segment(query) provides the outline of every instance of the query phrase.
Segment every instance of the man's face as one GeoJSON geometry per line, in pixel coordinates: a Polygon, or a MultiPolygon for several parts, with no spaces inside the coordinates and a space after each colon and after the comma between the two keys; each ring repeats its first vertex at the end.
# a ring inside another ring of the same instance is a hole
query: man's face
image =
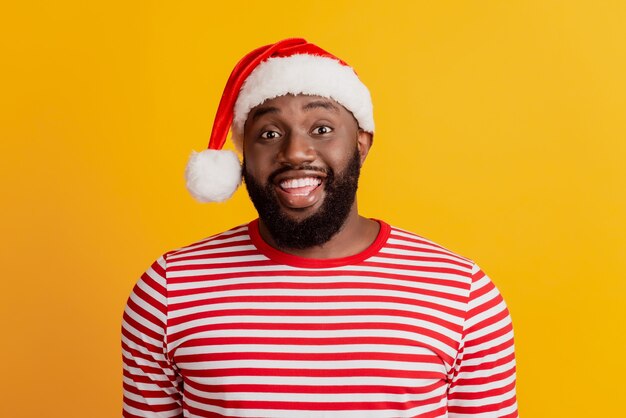
{"type": "Polygon", "coordinates": [[[360,130],[352,114],[333,100],[314,96],[297,96],[287,95],[270,100],[251,110],[244,128],[244,178],[251,198],[263,222],[278,246],[301,249],[323,244],[339,231],[350,214],[356,213],[355,197],[360,167],[371,144],[371,135],[360,130]]]}

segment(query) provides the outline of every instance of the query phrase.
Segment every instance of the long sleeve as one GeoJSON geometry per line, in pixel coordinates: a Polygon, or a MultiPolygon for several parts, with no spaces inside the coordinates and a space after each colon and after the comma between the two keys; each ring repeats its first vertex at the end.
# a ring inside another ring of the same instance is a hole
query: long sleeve
{"type": "Polygon", "coordinates": [[[489,278],[478,267],[474,265],[467,313],[464,325],[461,344],[451,379],[448,395],[448,405],[449,417],[454,418],[470,417],[492,418],[499,417],[514,418],[518,416],[516,397],[516,372],[512,322],[506,305],[498,290],[489,278]]]}
{"type": "Polygon", "coordinates": [[[122,325],[123,389],[124,394],[123,417],[131,418],[142,417],[182,417],[182,380],[168,358],[166,348],[167,301],[165,271],[165,260],[162,256],[140,278],[131,293],[124,312],[122,325]]]}

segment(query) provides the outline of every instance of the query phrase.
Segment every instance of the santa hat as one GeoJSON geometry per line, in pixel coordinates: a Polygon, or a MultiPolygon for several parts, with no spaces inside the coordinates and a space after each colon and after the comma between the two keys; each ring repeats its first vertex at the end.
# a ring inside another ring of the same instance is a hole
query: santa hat
{"type": "Polygon", "coordinates": [[[368,89],[359,79],[353,69],[340,59],[303,39],[292,38],[258,48],[243,57],[233,70],[226,84],[215,118],[207,150],[192,153],[186,168],[186,181],[188,190],[200,202],[217,202],[227,200],[235,191],[241,182],[241,166],[236,153],[222,149],[231,128],[233,141],[237,150],[242,151],[244,124],[251,109],[270,99],[288,94],[316,95],[333,99],[353,114],[360,128],[367,132],[374,133],[372,102],[368,89]]]}

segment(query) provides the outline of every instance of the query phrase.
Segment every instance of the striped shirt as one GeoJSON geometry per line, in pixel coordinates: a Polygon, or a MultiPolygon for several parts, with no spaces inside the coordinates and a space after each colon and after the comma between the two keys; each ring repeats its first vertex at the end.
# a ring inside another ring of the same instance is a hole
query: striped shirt
{"type": "Polygon", "coordinates": [[[515,386],[515,362],[512,325],[505,302],[491,280],[473,263],[421,237],[381,222],[380,232],[371,246],[359,254],[339,259],[307,259],[283,253],[261,240],[257,220],[163,255],[141,276],[130,296],[123,316],[122,341],[124,372],[124,417],[388,418],[405,417],[517,417],[515,386]]]}

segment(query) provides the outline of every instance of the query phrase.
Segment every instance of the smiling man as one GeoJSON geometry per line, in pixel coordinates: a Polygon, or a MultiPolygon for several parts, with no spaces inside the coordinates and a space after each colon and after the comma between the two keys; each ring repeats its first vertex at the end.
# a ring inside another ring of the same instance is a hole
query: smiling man
{"type": "Polygon", "coordinates": [[[259,219],[162,255],[140,279],[129,297],[123,320],[124,417],[265,417],[269,418],[516,417],[515,362],[511,321],[504,301],[491,281],[476,264],[420,236],[359,215],[356,197],[359,175],[372,144],[374,125],[370,92],[346,63],[304,39],[289,39],[253,50],[238,63],[228,80],[213,126],[208,150],[192,155],[186,172],[188,189],[200,202],[228,200],[243,178],[259,219]],[[244,159],[241,165],[236,154],[222,150],[228,131],[244,159]]]}
{"type": "Polygon", "coordinates": [[[372,135],[360,129],[352,114],[333,100],[315,96],[300,95],[294,96],[290,94],[269,100],[253,110],[245,126],[244,157],[243,174],[250,197],[259,214],[261,237],[272,246],[309,258],[336,258],[357,253],[364,249],[375,239],[379,228],[377,222],[359,216],[355,199],[360,168],[372,143],[372,135]]]}

